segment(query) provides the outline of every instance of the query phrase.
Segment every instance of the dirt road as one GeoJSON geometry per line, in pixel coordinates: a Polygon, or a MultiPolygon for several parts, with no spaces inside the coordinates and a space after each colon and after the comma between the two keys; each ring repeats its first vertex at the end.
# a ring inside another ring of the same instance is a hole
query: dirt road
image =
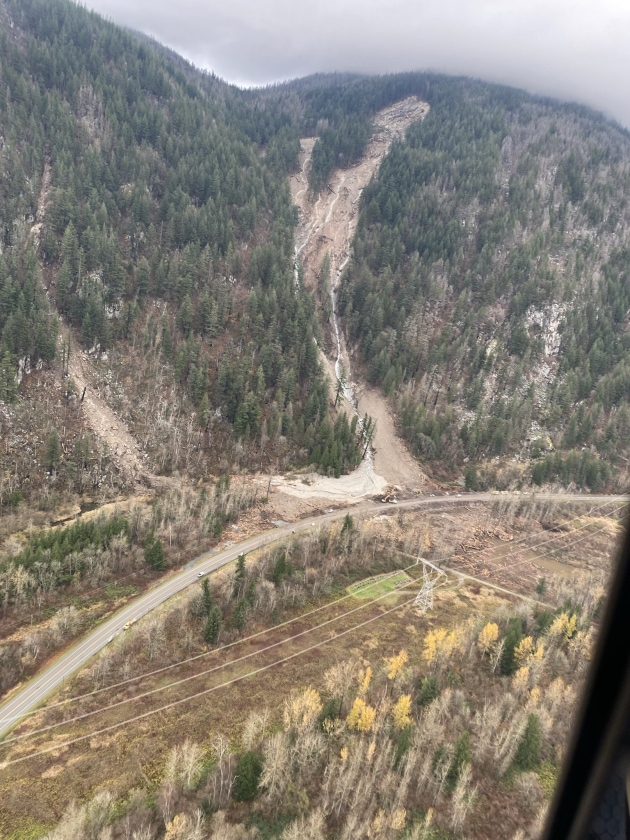
{"type": "MultiPolygon", "coordinates": [[[[333,313],[332,324],[333,340],[337,350],[332,358],[321,355],[334,384],[342,364],[347,372],[351,372],[350,356],[345,345],[345,339],[337,321],[335,295],[338,282],[350,258],[351,245],[358,221],[358,206],[362,191],[377,171],[392,142],[403,135],[410,125],[425,117],[430,106],[414,97],[410,97],[379,112],[374,119],[374,134],[361,161],[350,169],[333,173],[328,186],[314,202],[308,191],[308,175],[315,138],[301,140],[300,172],[291,178],[292,197],[299,210],[299,220],[296,235],[296,256],[303,265],[306,285],[312,289],[317,287],[321,266],[326,253],[330,254],[331,265],[333,313]]],[[[359,382],[353,382],[350,374],[346,395],[361,415],[368,414],[376,419],[377,423],[373,444],[374,452],[373,468],[362,465],[355,473],[337,480],[314,478],[311,486],[278,484],[278,488],[295,495],[306,495],[349,500],[352,495],[371,495],[389,484],[413,490],[427,481],[418,464],[396,432],[393,418],[386,399],[379,391],[359,382]]]]}

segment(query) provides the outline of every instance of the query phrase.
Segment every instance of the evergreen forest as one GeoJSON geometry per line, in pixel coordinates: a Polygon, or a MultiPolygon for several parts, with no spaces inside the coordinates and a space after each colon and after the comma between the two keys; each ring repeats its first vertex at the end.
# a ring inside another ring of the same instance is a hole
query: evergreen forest
{"type": "Polygon", "coordinates": [[[193,67],[152,40],[124,30],[67,0],[1,0],[0,19],[0,401],[18,405],[33,369],[63,364],[59,353],[88,352],[101,367],[101,375],[127,381],[127,394],[112,394],[161,473],[212,469],[307,466],[336,477],[357,467],[365,451],[359,426],[335,410],[318,350],[326,341],[313,292],[306,288],[294,256],[295,213],[287,178],[297,168],[301,137],[316,136],[308,182],[313,196],[326,187],[332,170],[353,165],[365,151],[377,110],[414,95],[430,103],[429,115],[393,146],[362,199],[353,257],[343,279],[339,302],[343,328],[365,377],[389,395],[401,432],[427,472],[452,478],[465,472],[469,488],[556,481],[600,490],[620,471],[630,429],[630,365],[628,255],[630,142],[626,132],[586,109],[471,80],[421,73],[374,77],[322,75],[258,90],[241,90],[193,67]],[[177,431],[168,440],[149,434],[146,406],[162,400],[175,407],[177,431]],[[503,467],[508,457],[530,465],[525,472],[503,467]],[[175,441],[185,430],[191,445],[184,457],[175,441]]]}

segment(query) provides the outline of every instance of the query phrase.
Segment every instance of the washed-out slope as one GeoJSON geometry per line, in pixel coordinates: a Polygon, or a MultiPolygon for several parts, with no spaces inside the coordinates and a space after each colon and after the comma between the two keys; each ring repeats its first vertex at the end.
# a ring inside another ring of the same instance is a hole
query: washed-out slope
{"type": "MultiPolygon", "coordinates": [[[[359,204],[363,190],[377,172],[393,141],[402,138],[410,125],[426,116],[430,106],[414,96],[381,110],[375,115],[373,136],[362,159],[350,169],[334,171],[327,187],[315,198],[308,188],[308,175],[314,143],[314,138],[302,138],[299,170],[291,179],[291,195],[300,212],[296,236],[296,254],[303,267],[305,283],[311,290],[318,287],[320,270],[326,254],[330,256],[333,297],[342,272],[350,260],[352,243],[357,224],[359,204]]],[[[351,372],[351,386],[360,415],[370,414],[377,422],[374,443],[373,479],[364,463],[354,473],[336,482],[317,480],[309,487],[295,483],[289,487],[285,483],[284,488],[301,495],[321,495],[326,498],[344,497],[348,494],[366,494],[378,492],[385,482],[411,489],[423,483],[424,476],[418,464],[396,432],[391,412],[383,395],[358,378],[340,330],[340,362],[346,372],[351,372]]],[[[335,362],[337,357],[337,344],[334,329],[334,311],[329,325],[333,338],[332,355],[321,354],[336,386],[335,362]]]]}

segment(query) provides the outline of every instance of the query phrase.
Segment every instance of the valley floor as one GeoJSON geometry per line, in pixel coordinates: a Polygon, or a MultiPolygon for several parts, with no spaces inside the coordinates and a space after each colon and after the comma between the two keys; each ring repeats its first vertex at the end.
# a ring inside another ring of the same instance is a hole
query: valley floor
{"type": "MultiPolygon", "coordinates": [[[[307,531],[285,543],[294,571],[283,580],[277,573],[281,545],[248,555],[248,580],[254,581],[250,615],[245,629],[237,632],[228,615],[234,610],[234,571],[228,567],[211,578],[213,598],[226,614],[223,643],[234,649],[210,650],[204,644],[196,600],[198,587],[192,587],[120,637],[14,733],[2,748],[3,780],[0,786],[0,836],[48,828],[74,796],[82,802],[97,790],[109,789],[116,799],[134,790],[160,790],[167,752],[187,734],[211,758],[220,747],[220,737],[237,749],[245,722],[252,713],[267,708],[273,725],[292,690],[325,685],[324,674],[337,663],[354,660],[380,667],[383,658],[406,648],[414,674],[440,673],[441,684],[471,686],[497,693],[505,681],[463,649],[442,672],[427,668],[422,646],[434,628],[471,628],[473,642],[485,621],[502,621],[516,609],[519,615],[557,607],[571,597],[584,616],[592,614],[610,568],[610,557],[620,533],[618,503],[603,499],[579,507],[536,498],[497,497],[493,504],[460,504],[451,499],[426,512],[385,509],[390,515],[374,512],[363,522],[356,521],[348,544],[339,525],[307,531]],[[444,567],[445,578],[436,582],[432,609],[424,615],[412,604],[423,579],[419,553],[444,567]],[[380,587],[369,599],[354,597],[354,581],[404,567],[401,586],[394,591],[380,587]],[[536,592],[542,576],[548,581],[543,595],[536,592]],[[66,705],[63,699],[84,696],[66,705]]],[[[476,770],[486,800],[506,809],[503,837],[514,833],[527,808],[518,803],[519,792],[511,793],[476,770]],[[518,804],[511,811],[505,796],[518,804]]],[[[570,685],[576,677],[559,653],[548,659],[549,680],[558,671],[570,685]]],[[[481,806],[474,814],[475,837],[491,837],[492,820],[481,806]]],[[[556,763],[562,744],[548,756],[556,763]]],[[[244,819],[238,807],[231,818],[244,819]]],[[[198,796],[212,793],[203,785],[198,796]]],[[[167,808],[164,821],[174,816],[167,808]]]]}

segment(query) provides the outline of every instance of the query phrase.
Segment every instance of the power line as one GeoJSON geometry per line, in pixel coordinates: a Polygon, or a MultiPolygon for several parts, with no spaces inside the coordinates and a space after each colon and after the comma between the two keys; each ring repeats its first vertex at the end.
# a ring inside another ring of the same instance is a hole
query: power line
{"type": "Polygon", "coordinates": [[[82,735],[68,741],[54,745],[27,755],[1,763],[0,767],[5,768],[53,751],[64,749],[79,742],[99,736],[118,728],[133,723],[200,697],[229,686],[268,670],[337,640],[342,637],[386,616],[403,607],[413,603],[415,596],[376,616],[370,618],[329,638],[245,674],[234,678],[219,685],[209,688],[136,716],[108,726],[88,734],[82,735]]]}
{"type": "MultiPolygon", "coordinates": [[[[78,716],[7,739],[2,743],[9,744],[69,724],[75,723],[81,720],[172,688],[251,658],[323,628],[389,596],[390,592],[319,624],[267,646],[211,668],[175,681],[169,684],[91,711],[78,716]]],[[[271,631],[305,618],[324,609],[342,602],[353,596],[350,594],[327,604],[268,629],[232,643],[216,650],[187,659],[161,669],[157,669],[151,674],[157,674],[170,668],[185,664],[212,653],[218,653],[230,647],[258,637],[271,631]]],[[[74,700],[84,699],[106,690],[110,691],[127,683],[123,682],[49,706],[47,710],[74,700]]],[[[561,538],[564,534],[558,534],[537,545],[537,549],[561,538]]],[[[391,577],[402,571],[407,571],[417,565],[417,561],[402,569],[393,572],[387,577],[391,577]]],[[[500,572],[529,561],[525,560],[501,567],[500,572]]],[[[604,530],[603,527],[575,541],[572,545],[604,530]]],[[[366,590],[382,582],[382,578],[366,585],[366,590]]],[[[474,578],[474,576],[455,571],[457,575],[474,578]]],[[[152,675],[146,674],[134,680],[152,675]]],[[[411,585],[421,582],[413,581],[411,585]]],[[[518,596],[520,593],[511,593],[518,596]]]]}
{"type": "MultiPolygon", "coordinates": [[[[262,648],[192,675],[187,676],[163,686],[159,686],[148,691],[90,711],[74,717],[3,740],[2,745],[9,744],[70,724],[142,699],[210,674],[229,666],[234,665],[300,638],[310,633],[315,632],[333,623],[349,616],[390,596],[393,592],[387,592],[382,595],[317,625],[262,648]]],[[[420,583],[423,581],[413,581],[410,585],[420,583]]],[[[405,569],[397,571],[406,571],[410,566],[405,569]]],[[[374,583],[382,583],[382,578],[381,580],[374,583]]]]}
{"type": "MultiPolygon", "coordinates": [[[[323,640],[302,650],[289,655],[217,686],[212,687],[172,702],[163,706],[101,729],[86,735],[79,736],[66,742],[49,747],[7,762],[3,762],[0,766],[7,767],[52,751],[65,748],[87,739],[99,736],[113,730],[182,704],[189,701],[229,686],[250,677],[268,670],[278,664],[282,664],[331,642],[379,619],[407,605],[412,604],[416,596],[382,613],[343,631],[331,638],[323,640]]],[[[308,630],[261,650],[218,667],[227,667],[253,655],[256,655],[312,631],[319,629],[329,623],[357,611],[360,607],[308,630]]],[[[86,715],[65,721],[58,725],[74,722],[90,715],[86,715]]],[[[384,597],[388,597],[392,593],[388,593],[368,603],[372,604],[384,597]]],[[[53,726],[27,734],[30,736],[54,727],[53,726]]],[[[115,704],[97,711],[103,711],[121,704],[115,704]]],[[[28,735],[24,735],[4,743],[8,743],[28,735]]],[[[473,577],[462,573],[456,573],[464,577],[473,577]]],[[[180,683],[175,683],[165,688],[168,688],[180,683]]],[[[202,676],[205,674],[199,674],[194,677],[202,676]]],[[[552,542],[556,537],[548,541],[552,542]]]]}
{"type": "MultiPolygon", "coordinates": [[[[588,533],[577,539],[565,546],[561,546],[561,550],[567,550],[577,544],[596,535],[607,529],[603,527],[588,533]]],[[[528,562],[533,562],[526,558],[517,562],[500,567],[500,571],[508,570],[528,562]]],[[[535,546],[525,546],[531,550],[538,550],[539,546],[548,544],[546,543],[541,543],[535,546]]],[[[540,552],[542,556],[553,560],[555,558],[546,552],[540,552]]]]}
{"type": "MultiPolygon", "coordinates": [[[[447,567],[447,570],[461,578],[466,578],[480,583],[501,592],[512,595],[544,607],[554,608],[554,606],[543,601],[529,597],[506,588],[492,583],[488,580],[459,570],[453,567],[447,567]]],[[[525,548],[534,548],[538,549],[562,538],[565,534],[558,534],[533,546],[525,546],[525,548]]],[[[604,526],[572,542],[568,547],[604,531],[604,526]]],[[[523,560],[506,566],[497,567],[496,571],[501,572],[531,561],[523,560]]],[[[529,539],[529,535],[525,535],[511,544],[511,546],[529,539]]],[[[609,501],[587,511],[586,515],[607,505],[609,501]]],[[[493,549],[487,547],[479,552],[477,557],[493,549]]],[[[396,553],[409,557],[414,556],[396,549],[396,553]]],[[[573,530],[575,532],[589,526],[589,522],[573,530]]],[[[432,566],[440,572],[440,568],[426,561],[421,561],[432,566]]],[[[546,552],[540,552],[543,556],[552,558],[546,552]]],[[[623,495],[617,499],[627,499],[623,495]]]]}
{"type": "MultiPolygon", "coordinates": [[[[625,500],[627,503],[627,496],[618,496],[604,503],[593,507],[581,516],[587,516],[618,500],[625,500]]],[[[544,540],[540,543],[528,546],[530,548],[536,548],[540,545],[544,545],[548,542],[557,539],[554,537],[549,540],[544,540]]],[[[517,541],[510,543],[511,546],[523,541],[531,538],[530,535],[525,535],[517,541]]],[[[583,524],[574,529],[571,534],[588,527],[589,523],[583,523],[583,524]]],[[[563,534],[559,534],[557,538],[560,538],[563,534]]],[[[627,514],[622,518],[626,518],[627,514]]]]}
{"type": "MultiPolygon", "coordinates": [[[[627,500],[626,495],[615,497],[599,505],[594,506],[582,515],[587,516],[616,501],[621,500],[627,500]]],[[[547,545],[562,538],[565,534],[558,534],[535,544],[524,546],[525,548],[534,549],[547,545]]],[[[529,535],[523,535],[522,537],[510,542],[510,554],[514,546],[533,538],[529,535]]],[[[490,546],[478,552],[477,557],[493,550],[490,546]]],[[[589,526],[589,522],[584,524],[574,529],[571,533],[579,531],[589,526]]],[[[520,561],[512,565],[500,567],[503,570],[527,561],[520,561]]],[[[603,527],[586,536],[592,536],[606,529],[603,527]]],[[[624,518],[628,515],[627,513],[624,518]]]]}
{"type": "MultiPolygon", "coordinates": [[[[349,594],[328,603],[272,627],[263,630],[242,639],[237,640],[221,647],[171,664],[108,686],[48,705],[45,710],[49,710],[88,698],[106,691],[110,691],[169,670],[226,650],[232,647],[252,640],[268,633],[309,617],[309,616],[342,602],[354,596],[349,594]]],[[[87,717],[128,702],[145,697],[159,690],[166,690],[182,683],[213,672],[230,664],[229,662],[174,682],[166,686],[144,693],[109,706],[98,709],[84,715],[54,725],[3,741],[3,743],[9,743],[44,731],[48,729],[87,717]]],[[[369,604],[365,604],[359,607],[301,633],[270,646],[266,647],[230,662],[235,663],[268,650],[278,645],[324,626],[354,612],[369,604]]],[[[589,514],[619,500],[625,500],[626,496],[617,496],[591,508],[585,515],[589,514]]],[[[528,548],[538,548],[560,539],[564,534],[559,534],[528,548]]],[[[532,537],[525,535],[510,543],[511,547],[532,537]]],[[[520,561],[516,563],[501,567],[500,571],[506,570],[527,561],[520,561]]],[[[21,719],[36,713],[38,709],[30,710],[26,715],[20,715],[21,719]]],[[[403,569],[392,572],[392,576],[399,571],[407,571],[413,567],[415,563],[403,569]]],[[[586,536],[591,536],[606,529],[602,528],[586,536]]],[[[588,522],[574,530],[576,531],[588,526],[588,522]]],[[[377,598],[368,603],[374,603],[381,598],[377,598]]],[[[365,588],[369,588],[378,582],[374,582],[365,588]]],[[[491,550],[487,548],[478,554],[491,550]]],[[[518,596],[520,593],[511,593],[518,596]]]]}
{"type": "MultiPolygon", "coordinates": [[[[273,626],[209,651],[190,657],[162,667],[95,690],[47,705],[45,710],[49,710],[88,698],[107,691],[111,691],[115,689],[167,671],[212,655],[221,653],[235,646],[240,645],[306,618],[323,610],[327,609],[355,596],[351,593],[339,598],[273,626]]],[[[407,571],[417,565],[414,563],[402,569],[393,571],[390,576],[393,576],[401,571],[407,571]]],[[[37,713],[40,709],[34,709],[24,715],[20,715],[20,720],[37,713]]],[[[382,581],[382,579],[366,585],[366,590],[376,585],[382,581]]]]}

